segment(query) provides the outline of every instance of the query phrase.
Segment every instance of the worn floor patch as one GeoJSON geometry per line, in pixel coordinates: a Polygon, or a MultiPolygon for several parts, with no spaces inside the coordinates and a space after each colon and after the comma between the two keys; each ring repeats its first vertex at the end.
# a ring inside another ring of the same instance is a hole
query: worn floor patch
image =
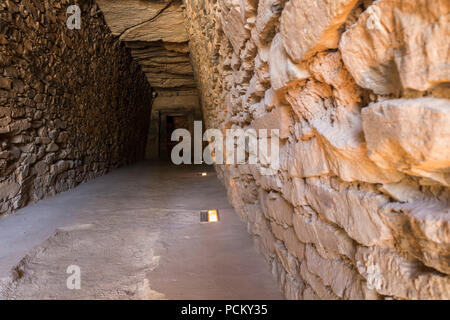
{"type": "Polygon", "coordinates": [[[151,290],[149,280],[145,276],[159,265],[159,257],[154,254],[160,245],[158,242],[160,230],[154,227],[164,225],[164,221],[174,215],[180,215],[180,220],[188,219],[195,214],[187,211],[178,211],[159,209],[134,209],[125,213],[100,210],[95,215],[96,219],[95,223],[75,225],[57,229],[54,235],[31,251],[13,270],[9,279],[4,279],[0,285],[0,299],[165,299],[164,294],[151,290]],[[79,288],[74,288],[75,279],[79,275],[79,288]],[[79,270],[79,274],[75,274],[74,270],[79,270]]]}

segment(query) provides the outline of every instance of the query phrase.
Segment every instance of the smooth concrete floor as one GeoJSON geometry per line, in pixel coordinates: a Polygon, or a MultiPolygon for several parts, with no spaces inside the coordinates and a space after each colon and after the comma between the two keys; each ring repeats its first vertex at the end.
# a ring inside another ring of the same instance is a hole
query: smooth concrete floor
{"type": "Polygon", "coordinates": [[[0,290],[0,298],[11,299],[124,299],[283,299],[269,270],[269,266],[254,248],[253,241],[226,198],[226,192],[211,167],[197,166],[185,166],[181,167],[155,162],[142,162],[135,165],[117,169],[106,175],[81,185],[74,189],[31,205],[13,214],[0,219],[0,278],[9,277],[12,269],[20,270],[20,279],[4,279],[5,285],[0,290]],[[81,265],[82,290],[69,290],[66,286],[66,267],[70,264],[81,265]],[[200,223],[199,212],[206,209],[219,209],[221,222],[205,224],[200,223]],[[202,177],[200,172],[208,172],[208,176],[202,177]]]}

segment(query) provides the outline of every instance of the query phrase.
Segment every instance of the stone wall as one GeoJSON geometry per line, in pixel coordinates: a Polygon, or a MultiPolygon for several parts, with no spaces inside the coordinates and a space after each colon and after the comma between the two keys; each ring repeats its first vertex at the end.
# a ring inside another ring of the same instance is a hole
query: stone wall
{"type": "Polygon", "coordinates": [[[43,0],[39,1],[21,0],[3,0],[0,5],[0,213],[8,213],[26,204],[71,188],[84,181],[101,175],[113,168],[141,159],[144,154],[151,104],[151,88],[139,65],[133,61],[128,50],[110,32],[97,6],[91,1],[77,1],[82,10],[82,29],[69,30],[66,25],[66,9],[73,1],[43,0]]]}
{"type": "Polygon", "coordinates": [[[154,160],[160,158],[160,132],[161,112],[168,112],[174,109],[178,109],[192,112],[195,119],[201,118],[201,111],[198,100],[198,94],[189,55],[188,35],[186,31],[182,5],[182,0],[97,0],[100,8],[112,33],[117,36],[131,49],[132,56],[140,65],[152,87],[157,92],[157,97],[154,101],[147,141],[146,158],[154,160]]]}
{"type": "Polygon", "coordinates": [[[227,188],[230,200],[248,226],[249,231],[268,262],[286,297],[292,299],[450,299],[450,76],[449,31],[450,3],[446,0],[382,0],[378,1],[338,0],[184,0],[187,27],[189,31],[191,56],[201,97],[204,116],[209,128],[256,128],[263,124],[280,129],[281,168],[275,176],[261,176],[259,165],[217,166],[217,170],[227,188]]]}

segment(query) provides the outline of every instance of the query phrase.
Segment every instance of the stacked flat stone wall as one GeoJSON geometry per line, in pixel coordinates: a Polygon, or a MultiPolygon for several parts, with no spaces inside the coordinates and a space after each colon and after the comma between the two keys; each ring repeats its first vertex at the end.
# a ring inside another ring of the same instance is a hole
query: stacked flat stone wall
{"type": "Polygon", "coordinates": [[[189,32],[191,56],[208,128],[276,128],[280,130],[280,149],[281,167],[274,176],[261,175],[261,165],[218,165],[217,170],[227,189],[230,200],[241,216],[269,264],[285,296],[292,299],[450,299],[450,192],[450,76],[449,31],[450,3],[446,0],[385,0],[373,1],[339,0],[184,0],[186,21],[189,32]]]}
{"type": "Polygon", "coordinates": [[[0,214],[9,213],[27,204],[69,189],[87,180],[104,174],[113,168],[141,159],[144,155],[151,105],[151,88],[138,64],[133,61],[128,50],[110,32],[95,2],[91,1],[75,1],[81,7],[81,29],[68,29],[66,22],[70,15],[66,13],[67,8],[75,2],[51,0],[2,0],[0,4],[0,214]]]}

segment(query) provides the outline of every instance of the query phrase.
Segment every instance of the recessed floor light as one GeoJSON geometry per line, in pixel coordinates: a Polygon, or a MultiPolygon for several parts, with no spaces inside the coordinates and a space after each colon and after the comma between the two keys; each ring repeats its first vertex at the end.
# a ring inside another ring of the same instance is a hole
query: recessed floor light
{"type": "Polygon", "coordinates": [[[207,172],[202,172],[201,175],[203,176],[207,176],[207,172]]]}
{"type": "Polygon", "coordinates": [[[220,220],[219,217],[218,210],[212,209],[214,210],[209,210],[201,211],[200,214],[200,222],[217,222],[220,220]]]}

